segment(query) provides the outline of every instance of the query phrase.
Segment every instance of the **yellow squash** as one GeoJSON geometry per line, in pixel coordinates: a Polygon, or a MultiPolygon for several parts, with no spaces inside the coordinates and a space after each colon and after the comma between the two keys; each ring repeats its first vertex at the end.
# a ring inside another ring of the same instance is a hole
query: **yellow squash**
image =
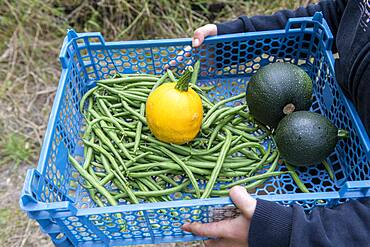
{"type": "Polygon", "coordinates": [[[189,87],[189,81],[192,73],[188,70],[184,74],[176,83],[166,83],[161,85],[150,94],[147,100],[146,107],[146,117],[148,125],[151,131],[156,138],[166,143],[181,144],[189,142],[195,138],[199,131],[201,126],[203,115],[203,110],[201,98],[199,96],[193,89],[189,87]]]}

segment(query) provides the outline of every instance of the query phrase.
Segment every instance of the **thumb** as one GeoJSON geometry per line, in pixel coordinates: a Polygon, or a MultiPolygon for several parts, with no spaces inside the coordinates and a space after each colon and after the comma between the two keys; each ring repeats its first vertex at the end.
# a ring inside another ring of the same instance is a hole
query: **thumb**
{"type": "Polygon", "coordinates": [[[255,199],[251,197],[244,187],[239,186],[235,186],[230,190],[229,194],[231,198],[231,199],[234,203],[239,209],[246,218],[250,220],[252,217],[254,213],[256,207],[256,203],[257,203],[255,199]]]}
{"type": "Polygon", "coordinates": [[[208,24],[206,25],[201,27],[195,30],[194,33],[192,40],[192,46],[195,47],[199,47],[203,42],[206,37],[211,36],[217,35],[217,26],[213,24],[208,24]]]}
{"type": "Polygon", "coordinates": [[[192,45],[194,48],[198,47],[203,43],[205,36],[204,30],[201,28],[195,30],[194,35],[192,39],[192,45]]]}

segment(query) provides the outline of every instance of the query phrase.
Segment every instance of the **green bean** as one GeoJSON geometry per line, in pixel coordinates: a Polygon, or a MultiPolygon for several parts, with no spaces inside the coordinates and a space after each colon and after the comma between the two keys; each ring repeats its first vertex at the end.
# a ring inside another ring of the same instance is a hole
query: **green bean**
{"type": "Polygon", "coordinates": [[[144,88],[136,87],[137,88],[130,89],[126,89],[125,92],[133,93],[137,92],[144,93],[146,97],[147,95],[148,97],[148,95],[151,91],[152,90],[148,88],[144,88]]]}
{"type": "Polygon", "coordinates": [[[126,102],[127,102],[127,104],[132,106],[135,107],[136,107],[137,103],[136,103],[132,100],[123,95],[120,95],[120,100],[122,100],[126,102]]]}
{"type": "MultiPolygon", "coordinates": [[[[104,156],[102,155],[101,154],[101,159],[106,171],[108,172],[108,173],[105,178],[103,178],[100,182],[100,184],[104,185],[110,181],[114,176],[114,175],[111,171],[110,173],[110,168],[108,162],[104,156]]],[[[139,157],[135,157],[136,160],[139,157]]],[[[131,162],[131,161],[132,160],[128,161],[131,162]]],[[[126,165],[127,167],[127,164],[126,165]]]]}
{"type": "Polygon", "coordinates": [[[147,97],[144,97],[136,95],[126,92],[120,92],[122,93],[118,96],[122,97],[122,96],[126,98],[128,98],[132,100],[136,100],[141,102],[145,102],[147,101],[147,97]]]}
{"type": "Polygon", "coordinates": [[[178,184],[172,179],[167,176],[161,174],[157,176],[160,178],[165,182],[172,185],[173,186],[178,186],[178,184]]]}
{"type": "Polygon", "coordinates": [[[114,178],[114,174],[112,173],[110,173],[106,175],[103,179],[98,182],[103,186],[109,182],[114,178]]]}
{"type": "Polygon", "coordinates": [[[97,193],[93,193],[89,192],[92,199],[99,207],[104,207],[104,205],[102,201],[100,199],[96,194],[97,193]]]}
{"type": "MultiPolygon", "coordinates": [[[[190,160],[192,161],[186,161],[186,164],[190,166],[206,169],[214,169],[214,168],[216,165],[216,163],[212,162],[196,161],[190,160]]],[[[236,169],[236,168],[249,166],[256,163],[255,162],[254,160],[250,160],[244,159],[246,160],[231,163],[227,163],[225,162],[223,166],[225,168],[232,168],[236,169]]]]}
{"type": "Polygon", "coordinates": [[[295,168],[287,163],[288,162],[285,162],[286,166],[286,167],[290,173],[290,174],[298,187],[301,191],[305,193],[309,193],[309,191],[308,189],[301,180],[298,175],[295,171],[295,168]]]}
{"type": "MultiPolygon", "coordinates": [[[[251,171],[250,170],[249,176],[254,173],[264,165],[268,158],[270,154],[271,146],[271,144],[269,143],[267,152],[265,152],[265,153],[260,161],[256,164],[255,168],[251,171]]],[[[277,152],[275,152],[272,154],[273,156],[277,155],[277,152]]]]}
{"type": "Polygon", "coordinates": [[[200,68],[200,60],[199,60],[194,64],[194,68],[191,78],[190,83],[194,84],[195,86],[196,84],[200,68]]]}
{"type": "Polygon", "coordinates": [[[158,78],[150,76],[135,76],[133,77],[125,77],[113,79],[108,79],[100,80],[96,81],[97,84],[101,84],[105,85],[110,84],[127,83],[137,82],[142,81],[155,82],[159,79],[158,78]]]}
{"type": "Polygon", "coordinates": [[[214,112],[207,120],[203,119],[202,129],[208,129],[211,125],[221,113],[225,112],[229,109],[225,107],[220,109],[219,109],[214,112]]]}
{"type": "Polygon", "coordinates": [[[260,174],[250,177],[245,178],[226,185],[225,186],[221,186],[222,189],[229,188],[233,187],[234,186],[250,182],[255,180],[267,178],[277,176],[288,173],[286,172],[282,171],[284,172],[272,172],[260,174]]]}
{"type": "Polygon", "coordinates": [[[203,91],[207,92],[208,91],[214,90],[215,88],[215,86],[213,85],[209,86],[200,86],[199,88],[203,91]]]}
{"type": "MultiPolygon", "coordinates": [[[[204,129],[202,130],[201,128],[201,133],[205,136],[207,137],[211,135],[212,133],[213,132],[208,129],[204,129]]],[[[225,140],[225,137],[219,133],[217,133],[216,141],[217,140],[223,140],[221,141],[225,140]]]]}
{"type": "Polygon", "coordinates": [[[243,111],[239,113],[240,116],[245,119],[250,120],[251,115],[250,117],[249,113],[243,111]]]}
{"type": "Polygon", "coordinates": [[[128,173],[128,176],[132,178],[141,178],[151,176],[157,176],[161,174],[165,174],[170,172],[173,171],[169,169],[167,170],[151,171],[146,172],[134,173],[128,173]]]}
{"type": "MultiPolygon", "coordinates": [[[[200,95],[202,95],[206,96],[205,92],[195,83],[191,83],[190,81],[189,86],[200,95]]],[[[206,101],[210,102],[208,99],[209,98],[205,98],[207,99],[206,101]]]]}
{"type": "Polygon", "coordinates": [[[131,199],[133,203],[138,204],[139,202],[132,190],[129,188],[125,181],[123,181],[123,180],[118,173],[116,173],[113,169],[112,172],[118,180],[122,186],[124,190],[127,194],[130,199],[131,199]]]}
{"type": "MultiPolygon", "coordinates": [[[[124,177],[120,170],[118,165],[112,155],[111,155],[104,149],[98,145],[90,142],[86,140],[83,140],[85,144],[90,146],[96,150],[98,152],[104,155],[109,161],[112,165],[115,171],[119,172],[117,173],[123,177],[124,177]]],[[[127,169],[124,164],[123,166],[126,171],[127,169]]]]}
{"type": "MultiPolygon", "coordinates": [[[[162,190],[164,189],[150,177],[145,177],[147,178],[140,178],[139,180],[145,184],[147,186],[154,191],[158,190],[162,190]]],[[[171,199],[167,199],[165,195],[163,195],[159,197],[162,198],[163,201],[168,201],[171,199]]]]}
{"type": "Polygon", "coordinates": [[[240,157],[245,157],[249,159],[252,159],[256,161],[260,160],[260,157],[253,151],[246,150],[242,149],[243,150],[239,150],[237,154],[239,154],[239,153],[243,155],[240,157]]]}
{"type": "Polygon", "coordinates": [[[231,145],[232,147],[236,145],[242,138],[242,136],[238,136],[235,140],[232,141],[231,145]]]}
{"type": "Polygon", "coordinates": [[[149,177],[146,178],[142,177],[144,178],[139,178],[138,180],[145,184],[145,185],[153,191],[159,190],[163,189],[149,177]]]}
{"type": "Polygon", "coordinates": [[[168,69],[167,71],[168,75],[168,76],[171,80],[173,82],[177,82],[177,80],[174,75],[172,71],[168,69]]]}
{"type": "Polygon", "coordinates": [[[244,93],[237,95],[220,101],[217,103],[209,110],[204,118],[204,122],[205,121],[212,115],[215,110],[217,110],[217,108],[226,103],[243,98],[245,97],[245,93],[244,93]]]}
{"type": "Polygon", "coordinates": [[[119,95],[124,95],[124,91],[122,90],[116,89],[118,88],[113,88],[103,84],[99,84],[99,82],[97,85],[102,88],[103,88],[109,92],[111,92],[112,93],[121,96],[119,95]]]}
{"type": "Polygon", "coordinates": [[[137,72],[138,73],[132,73],[122,74],[118,74],[121,78],[130,77],[136,77],[134,76],[140,77],[144,76],[153,77],[159,77],[159,75],[145,73],[141,73],[137,72]]]}
{"type": "Polygon", "coordinates": [[[202,151],[192,152],[191,151],[191,155],[195,156],[199,156],[206,155],[212,153],[213,153],[218,150],[223,146],[224,141],[223,141],[219,143],[210,149],[202,151]]]}
{"type": "Polygon", "coordinates": [[[150,88],[154,86],[152,85],[155,85],[159,80],[158,81],[154,83],[155,82],[150,82],[142,81],[144,82],[131,83],[122,87],[123,90],[128,89],[133,87],[137,88],[135,87],[141,87],[150,88]]]}
{"type": "Polygon", "coordinates": [[[93,110],[90,110],[90,113],[96,118],[93,121],[89,122],[88,127],[88,128],[92,128],[94,124],[101,122],[101,121],[105,121],[111,123],[117,127],[120,131],[124,133],[125,131],[118,121],[115,120],[111,118],[107,117],[101,116],[93,110]]]}
{"type": "MultiPolygon", "coordinates": [[[[164,161],[169,161],[170,159],[158,156],[159,155],[149,154],[147,156],[148,159],[155,161],[163,162],[164,161]]],[[[157,150],[150,147],[144,146],[144,144],[141,148],[141,149],[149,151],[154,153],[158,151],[157,150]]],[[[138,151],[140,151],[139,149],[138,151]]]]}
{"type": "Polygon", "coordinates": [[[168,78],[168,71],[170,70],[167,70],[167,72],[163,74],[159,80],[155,83],[151,90],[152,93],[157,87],[159,87],[162,83],[163,85],[164,81],[168,78]]]}
{"type": "MultiPolygon", "coordinates": [[[[175,187],[173,187],[166,189],[154,191],[145,192],[141,191],[135,191],[133,192],[135,196],[142,196],[149,197],[165,195],[169,195],[182,190],[187,187],[190,183],[189,179],[181,184],[175,187]]],[[[122,193],[115,196],[113,197],[116,199],[127,197],[127,195],[126,193],[122,193]]]]}
{"type": "MultiPolygon", "coordinates": [[[[117,117],[125,117],[130,116],[131,117],[132,116],[131,113],[127,112],[119,112],[121,113],[117,113],[112,116],[117,117]]],[[[122,106],[121,102],[120,105],[122,106]]]]}
{"type": "MultiPolygon", "coordinates": [[[[85,159],[83,166],[83,169],[87,170],[91,163],[94,157],[93,149],[90,147],[89,147],[84,150],[87,150],[86,154],[84,155],[85,159]]],[[[95,140],[93,135],[90,139],[90,142],[94,142],[95,140]]]]}
{"type": "MultiPolygon", "coordinates": [[[[150,191],[149,190],[142,182],[138,181],[137,182],[137,183],[139,187],[140,190],[146,192],[150,191]]],[[[154,197],[148,197],[148,200],[153,203],[155,203],[159,201],[154,197]]]]}
{"type": "MultiPolygon", "coordinates": [[[[164,169],[175,171],[183,171],[182,167],[176,163],[171,162],[167,161],[168,162],[163,162],[149,163],[137,165],[134,167],[129,168],[129,172],[140,171],[144,170],[148,170],[152,168],[157,167],[164,169]]],[[[189,166],[188,168],[191,172],[196,173],[202,175],[210,175],[211,173],[210,171],[205,169],[192,166],[189,166]]],[[[188,165],[186,161],[186,163],[184,162],[187,166],[188,165]]],[[[149,172],[146,174],[150,174],[149,172]]]]}
{"type": "Polygon", "coordinates": [[[101,163],[102,163],[104,168],[107,173],[111,173],[111,168],[109,163],[106,157],[102,154],[100,154],[101,163]]]}
{"type": "Polygon", "coordinates": [[[99,182],[100,180],[99,176],[100,177],[105,177],[106,175],[105,173],[95,172],[93,168],[90,166],[88,169],[89,174],[95,179],[95,181],[99,182]]]}
{"type": "Polygon", "coordinates": [[[109,110],[105,104],[103,100],[99,99],[97,101],[98,104],[106,115],[107,115],[109,119],[110,118],[113,123],[115,123],[114,125],[118,128],[123,132],[125,131],[121,128],[123,127],[119,127],[119,123],[115,117],[114,118],[112,114],[111,114],[109,110]]]}
{"type": "Polygon", "coordinates": [[[139,154],[139,155],[134,157],[133,160],[128,160],[130,161],[126,162],[126,167],[128,167],[128,168],[133,164],[141,159],[142,159],[147,156],[153,153],[149,152],[146,152],[146,153],[139,154]]]}
{"type": "Polygon", "coordinates": [[[160,150],[169,157],[179,164],[183,170],[187,175],[191,182],[196,192],[198,199],[200,196],[200,194],[198,184],[194,177],[192,172],[191,171],[181,159],[179,158],[169,150],[162,146],[159,146],[158,149],[160,150]]]}
{"type": "Polygon", "coordinates": [[[96,127],[93,127],[93,130],[95,133],[104,144],[107,145],[111,152],[115,155],[116,159],[118,159],[119,163],[125,168],[125,170],[127,169],[123,160],[117,150],[114,146],[109,139],[100,128],[96,127]]]}
{"type": "Polygon", "coordinates": [[[113,104],[109,103],[109,101],[118,101],[120,100],[116,98],[118,97],[103,95],[101,95],[94,93],[94,96],[97,98],[107,100],[109,104],[111,104],[110,106],[113,104]]]}
{"type": "Polygon", "coordinates": [[[229,126],[240,130],[252,133],[258,130],[258,127],[254,125],[249,127],[250,123],[242,122],[241,123],[235,124],[229,123],[229,126]]]}
{"type": "Polygon", "coordinates": [[[238,118],[234,118],[231,122],[232,125],[235,126],[236,126],[240,123],[242,123],[243,119],[244,118],[236,117],[238,118]]]}
{"type": "Polygon", "coordinates": [[[97,88],[98,87],[93,87],[95,88],[92,88],[85,93],[82,97],[80,101],[79,108],[80,106],[80,111],[82,114],[83,110],[84,104],[86,100],[90,95],[94,93],[97,88]]]}
{"type": "Polygon", "coordinates": [[[258,142],[260,141],[260,139],[252,135],[250,135],[246,133],[243,131],[232,128],[226,125],[225,128],[236,134],[241,135],[247,139],[251,141],[258,142]]]}
{"type": "MultiPolygon", "coordinates": [[[[164,143],[150,136],[149,136],[142,134],[141,135],[141,139],[148,141],[159,146],[162,146],[170,150],[182,155],[189,155],[190,153],[190,152],[187,148],[177,145],[164,143]]],[[[127,136],[135,138],[136,134],[135,132],[126,132],[127,134],[127,136]]]]}
{"type": "Polygon", "coordinates": [[[322,163],[324,166],[328,174],[332,181],[333,179],[334,181],[334,175],[332,170],[330,166],[326,160],[323,160],[322,163]]]}
{"type": "Polygon", "coordinates": [[[147,170],[158,167],[166,169],[176,169],[176,168],[178,165],[170,160],[168,161],[163,161],[148,163],[140,164],[133,166],[129,168],[128,169],[129,172],[133,172],[147,170]]]}
{"type": "Polygon", "coordinates": [[[211,176],[208,182],[207,183],[205,190],[202,195],[201,198],[205,198],[209,197],[217,178],[219,174],[223,164],[226,156],[230,148],[231,143],[232,139],[232,135],[230,131],[226,129],[225,128],[226,135],[226,139],[224,144],[219,155],[216,166],[215,167],[212,172],[211,176]]]}
{"type": "MultiPolygon", "coordinates": [[[[253,188],[254,188],[259,185],[263,183],[263,182],[267,180],[263,178],[261,179],[257,179],[257,181],[249,184],[244,187],[247,189],[247,190],[253,188]]],[[[211,193],[212,196],[223,196],[228,195],[229,191],[230,190],[221,190],[222,189],[215,191],[214,189],[211,193]]],[[[277,165],[279,159],[279,155],[278,157],[277,155],[273,163],[269,169],[268,169],[266,173],[272,173],[275,169],[277,165]]],[[[189,190],[186,192],[190,193],[194,193],[194,191],[189,190]]],[[[200,191],[203,192],[203,190],[200,191]]]]}
{"type": "MultiPolygon", "coordinates": [[[[139,90],[126,90],[123,92],[138,96],[147,97],[148,97],[148,93],[137,91],[139,90]]],[[[122,96],[121,97],[122,99],[122,96]]]]}
{"type": "Polygon", "coordinates": [[[228,168],[225,168],[224,171],[227,172],[225,171],[229,171],[233,172],[231,171],[245,172],[250,171],[255,167],[256,163],[253,163],[247,166],[240,166],[232,169],[228,168]]]}
{"type": "MultiPolygon", "coordinates": [[[[227,189],[223,190],[214,190],[211,192],[211,196],[225,196],[229,195],[229,190],[227,189]]],[[[263,183],[263,182],[267,180],[263,178],[261,179],[259,179],[255,182],[249,184],[245,186],[244,186],[246,190],[254,188],[263,183]]],[[[194,191],[190,190],[188,190],[184,192],[190,193],[194,193],[194,191]]],[[[203,191],[202,189],[201,191],[203,191]]]]}
{"type": "Polygon", "coordinates": [[[68,157],[70,162],[83,178],[89,182],[92,186],[94,186],[97,191],[106,198],[109,203],[113,206],[119,205],[118,204],[115,198],[111,196],[109,192],[101,185],[85,170],[81,167],[77,160],[75,160],[70,154],[68,157]]]}
{"type": "MultiPolygon", "coordinates": [[[[139,119],[140,121],[146,125],[147,124],[146,122],[146,118],[139,113],[137,112],[128,105],[127,102],[126,102],[122,100],[121,101],[121,102],[124,108],[139,119]]],[[[145,104],[144,105],[145,107],[145,104]]]]}
{"type": "Polygon", "coordinates": [[[209,139],[208,145],[207,147],[208,151],[212,145],[213,142],[217,136],[217,135],[221,129],[222,129],[224,125],[228,123],[233,117],[234,116],[230,116],[228,117],[222,121],[214,128],[210,138],[209,139]]]}
{"type": "Polygon", "coordinates": [[[258,149],[263,156],[266,152],[261,144],[257,143],[247,142],[248,143],[244,143],[231,147],[233,148],[230,148],[228,155],[232,155],[232,154],[237,152],[245,148],[251,148],[253,147],[258,149]]]}
{"type": "MultiPolygon", "coordinates": [[[[103,121],[102,122],[101,120],[100,125],[105,133],[106,132],[109,136],[117,145],[122,151],[123,153],[128,159],[133,160],[133,157],[128,153],[127,148],[123,145],[121,141],[118,137],[114,132],[114,131],[109,130],[105,128],[105,127],[109,126],[103,121]]],[[[92,114],[97,117],[99,117],[99,116],[96,112],[92,111],[92,114]]],[[[126,133],[126,131],[123,132],[126,133]]]]}
{"type": "MultiPolygon", "coordinates": [[[[99,163],[92,161],[91,164],[92,165],[99,168],[104,168],[104,166],[99,163]]],[[[86,169],[85,168],[85,170],[86,170],[86,169]]]]}
{"type": "Polygon", "coordinates": [[[222,113],[218,116],[216,120],[222,119],[221,120],[230,115],[235,116],[233,115],[237,114],[242,111],[248,106],[244,104],[245,105],[240,105],[235,107],[231,107],[226,111],[222,113]]]}
{"type": "Polygon", "coordinates": [[[249,168],[245,170],[247,171],[223,171],[221,170],[219,174],[219,178],[218,179],[221,177],[229,177],[227,178],[234,177],[239,177],[246,176],[249,170],[253,168],[249,167],[247,167],[249,168]]]}
{"type": "MultiPolygon", "coordinates": [[[[133,152],[136,153],[137,150],[139,146],[140,142],[141,135],[143,123],[140,120],[137,125],[135,140],[135,144],[133,152]]],[[[140,107],[140,115],[144,117],[145,111],[145,105],[143,102],[140,107]]]]}
{"type": "Polygon", "coordinates": [[[202,101],[203,107],[210,109],[212,108],[213,104],[214,103],[210,102],[206,95],[200,87],[199,87],[195,84],[189,83],[191,84],[189,84],[191,88],[197,92],[200,97],[202,101]]]}

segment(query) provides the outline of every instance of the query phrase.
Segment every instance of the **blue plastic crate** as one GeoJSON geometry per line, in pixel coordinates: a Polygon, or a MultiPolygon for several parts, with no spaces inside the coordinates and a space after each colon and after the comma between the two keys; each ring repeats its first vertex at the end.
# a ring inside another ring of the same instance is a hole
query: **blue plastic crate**
{"type": "MultiPolygon", "coordinates": [[[[76,33],[71,29],[64,41],[60,56],[62,72],[40,157],[38,167],[28,171],[20,200],[21,208],[27,212],[30,218],[36,219],[43,231],[49,234],[53,242],[58,246],[78,245],[83,246],[98,246],[125,245],[183,241],[192,241],[200,238],[181,231],[180,227],[183,223],[191,221],[210,222],[233,216],[238,213],[229,198],[219,198],[188,200],[185,194],[175,195],[176,201],[151,204],[125,205],[97,208],[90,199],[87,192],[80,186],[78,174],[68,162],[67,156],[69,151],[76,156],[82,153],[83,118],[79,110],[79,101],[84,93],[93,86],[95,80],[107,77],[115,72],[126,73],[138,72],[157,74],[163,73],[163,67],[180,52],[185,50],[191,43],[191,39],[151,40],[145,41],[105,42],[100,33],[76,33]]],[[[283,61],[297,64],[306,70],[313,80],[315,101],[310,110],[326,115],[337,127],[349,130],[351,138],[339,141],[335,150],[327,160],[334,171],[335,181],[331,180],[322,165],[299,169],[298,174],[311,193],[301,193],[292,179],[288,174],[267,180],[263,185],[250,192],[261,198],[278,202],[284,205],[300,204],[309,210],[316,206],[334,206],[345,201],[370,195],[369,153],[370,147],[370,140],[352,104],[343,94],[334,77],[334,61],[331,49],[333,38],[327,25],[321,14],[317,14],[312,18],[297,18],[289,20],[284,30],[225,35],[208,38],[200,48],[191,51],[193,57],[178,61],[178,69],[182,69],[188,64],[193,64],[195,59],[200,59],[202,65],[198,84],[215,85],[215,90],[209,93],[210,99],[219,99],[231,96],[245,91],[245,84],[250,76],[263,65],[274,62],[283,61]]],[[[80,163],[84,159],[80,155],[80,163]]],[[[285,168],[281,164],[279,169],[285,168]]]]}

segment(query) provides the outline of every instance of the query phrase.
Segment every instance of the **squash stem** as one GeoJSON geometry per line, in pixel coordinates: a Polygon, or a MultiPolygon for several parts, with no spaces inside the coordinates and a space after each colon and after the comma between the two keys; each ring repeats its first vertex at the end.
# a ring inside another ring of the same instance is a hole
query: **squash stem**
{"type": "Polygon", "coordinates": [[[192,66],[191,68],[190,66],[178,80],[176,85],[175,88],[180,91],[188,91],[190,80],[192,76],[193,70],[192,66]]]}
{"type": "Polygon", "coordinates": [[[339,138],[348,138],[349,136],[349,132],[347,130],[339,129],[337,134],[339,138]]]}

